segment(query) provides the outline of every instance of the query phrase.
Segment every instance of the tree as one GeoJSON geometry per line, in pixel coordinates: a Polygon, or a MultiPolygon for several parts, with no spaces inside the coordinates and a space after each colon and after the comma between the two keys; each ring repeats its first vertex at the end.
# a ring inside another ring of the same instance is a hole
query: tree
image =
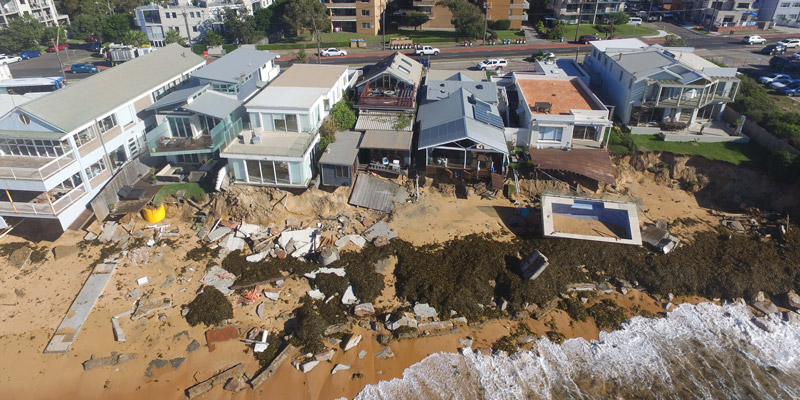
{"type": "Polygon", "coordinates": [[[6,53],[17,53],[23,50],[38,50],[38,44],[44,33],[45,26],[29,14],[25,14],[10,21],[8,26],[0,31],[0,50],[6,53]]]}
{"type": "Polygon", "coordinates": [[[304,64],[308,63],[308,55],[304,48],[300,48],[294,55],[295,55],[296,61],[297,63],[304,64]]]}
{"type": "Polygon", "coordinates": [[[253,25],[255,30],[262,33],[263,35],[267,35],[270,31],[270,28],[274,15],[272,6],[265,8],[261,8],[257,10],[253,13],[253,25]]]}
{"type": "MultiPolygon", "coordinates": [[[[296,31],[305,30],[310,30],[317,43],[318,56],[321,53],[320,45],[320,32],[330,27],[331,23],[327,13],[327,7],[317,0],[292,0],[286,4],[286,12],[284,16],[284,21],[290,26],[294,27],[296,31]]],[[[320,63],[319,57],[317,57],[318,63],[320,63]]]]}
{"type": "Polygon", "coordinates": [[[130,15],[120,14],[115,14],[105,18],[105,22],[103,25],[103,30],[102,34],[104,41],[109,41],[118,42],[123,40],[130,30],[134,28],[132,21],[132,17],[130,15]]]}
{"type": "Polygon", "coordinates": [[[222,36],[217,32],[213,30],[207,30],[204,35],[203,42],[208,46],[218,46],[223,44],[224,40],[222,36]]]}
{"type": "Polygon", "coordinates": [[[75,18],[71,20],[70,31],[73,37],[79,39],[84,40],[93,35],[99,35],[103,33],[104,15],[79,14],[75,18]]]}
{"type": "Polygon", "coordinates": [[[687,41],[683,38],[679,36],[675,35],[667,35],[665,38],[665,43],[666,47],[688,47],[688,45],[687,41]]]}
{"type": "Polygon", "coordinates": [[[346,99],[343,99],[338,102],[332,107],[330,115],[335,123],[338,130],[343,131],[351,130],[355,126],[357,119],[356,113],[346,99]]]}
{"type": "Polygon", "coordinates": [[[545,17],[551,14],[548,8],[552,2],[549,0],[529,0],[530,7],[527,12],[528,16],[528,19],[532,26],[535,26],[535,22],[544,21],[545,17]]]}
{"type": "Polygon", "coordinates": [[[623,25],[628,23],[630,18],[629,15],[624,12],[613,12],[608,15],[609,22],[613,25],[623,25]]]}
{"type": "Polygon", "coordinates": [[[424,24],[430,20],[428,14],[418,11],[412,11],[407,13],[404,17],[405,25],[413,26],[416,31],[419,26],[424,24]]]}
{"type": "Polygon", "coordinates": [[[253,21],[253,17],[244,13],[237,9],[228,9],[225,13],[223,21],[225,32],[228,40],[235,43],[252,43],[256,37],[256,33],[253,21]]]}
{"type": "Polygon", "coordinates": [[[141,47],[150,43],[146,35],[143,31],[139,30],[129,30],[124,36],[122,40],[125,44],[133,45],[137,47],[141,47]]]}
{"type": "Polygon", "coordinates": [[[177,43],[182,46],[186,46],[186,39],[182,36],[178,30],[169,30],[165,36],[164,41],[166,44],[177,43]]]}
{"type": "Polygon", "coordinates": [[[45,45],[49,45],[52,41],[54,43],[58,37],[58,43],[67,43],[66,29],[56,26],[48,26],[50,27],[45,27],[40,42],[45,45]]]}
{"type": "Polygon", "coordinates": [[[468,39],[480,38],[483,34],[484,26],[484,17],[480,10],[476,5],[471,3],[466,0],[444,0],[436,4],[446,6],[451,11],[452,15],[451,23],[455,27],[456,31],[461,38],[468,39]]]}

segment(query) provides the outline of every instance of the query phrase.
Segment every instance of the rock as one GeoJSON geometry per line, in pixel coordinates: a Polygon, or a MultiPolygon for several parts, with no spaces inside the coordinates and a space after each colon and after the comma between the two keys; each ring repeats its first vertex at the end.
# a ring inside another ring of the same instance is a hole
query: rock
{"type": "Polygon", "coordinates": [[[88,371],[100,367],[105,366],[109,366],[118,365],[130,361],[136,357],[136,353],[123,353],[119,354],[113,351],[109,357],[96,358],[93,354],[90,359],[83,362],[82,364],[85,371],[88,371]]]}
{"type": "Polygon", "coordinates": [[[340,371],[348,370],[352,367],[350,365],[338,364],[336,364],[333,369],[331,373],[331,375],[333,375],[340,371]]]}
{"type": "Polygon", "coordinates": [[[329,349],[318,353],[314,355],[314,358],[318,361],[327,361],[331,360],[335,352],[335,350],[333,349],[329,349]]]}
{"type": "Polygon", "coordinates": [[[508,303],[504,298],[499,305],[501,311],[505,311],[507,309],[508,303]]]}
{"type": "Polygon", "coordinates": [[[158,316],[158,320],[162,322],[166,321],[167,317],[165,313],[160,313],[158,316]]]}
{"type": "Polygon", "coordinates": [[[733,302],[738,305],[745,306],[746,306],[746,302],[744,298],[739,297],[739,298],[734,299],[734,301],[733,302]]]}
{"type": "Polygon", "coordinates": [[[524,310],[522,310],[514,312],[512,319],[518,321],[528,319],[530,316],[528,312],[524,310]]]}
{"type": "Polygon", "coordinates": [[[469,348],[471,347],[473,343],[473,339],[468,337],[469,338],[463,338],[458,339],[458,343],[465,348],[469,348]]]}
{"type": "Polygon", "coordinates": [[[276,301],[280,299],[280,296],[281,290],[276,288],[268,288],[263,290],[264,297],[270,300],[276,301]]]}
{"type": "Polygon", "coordinates": [[[745,227],[742,224],[742,223],[737,220],[731,220],[733,221],[729,221],[728,226],[732,229],[736,231],[741,232],[745,231],[745,227]]]}
{"type": "Polygon", "coordinates": [[[418,330],[441,330],[452,329],[453,325],[452,321],[434,321],[432,322],[427,322],[418,324],[418,330]]]}
{"type": "Polygon", "coordinates": [[[417,303],[414,307],[414,314],[420,317],[425,318],[433,318],[437,316],[436,310],[432,307],[425,303],[417,303]]]}
{"type": "Polygon", "coordinates": [[[245,382],[241,377],[233,377],[224,385],[223,389],[234,392],[238,392],[248,388],[248,386],[245,382]]]}
{"type": "Polygon", "coordinates": [[[567,292],[593,291],[597,290],[597,285],[590,283],[573,283],[565,285],[567,292]]]}
{"type": "Polygon", "coordinates": [[[670,302],[669,302],[665,304],[664,307],[665,310],[669,310],[674,305],[670,302]]]}
{"type": "Polygon", "coordinates": [[[374,263],[373,266],[376,273],[383,274],[387,273],[392,263],[390,258],[385,258],[374,263]]]}
{"type": "Polygon", "coordinates": [[[257,340],[261,334],[261,330],[255,327],[250,329],[246,335],[247,340],[257,340]]]}
{"type": "Polygon", "coordinates": [[[30,262],[30,258],[33,251],[32,249],[26,246],[24,246],[15,250],[8,258],[8,265],[16,268],[21,269],[25,268],[30,262]]]}
{"type": "Polygon", "coordinates": [[[624,287],[621,287],[618,289],[621,294],[626,295],[628,293],[628,289],[624,287]]]}
{"type": "Polygon", "coordinates": [[[761,312],[767,314],[777,313],[778,309],[772,302],[768,301],[758,301],[753,303],[752,302],[752,307],[761,312]]]}
{"type": "Polygon", "coordinates": [[[755,326],[769,333],[773,333],[775,330],[774,326],[767,321],[761,318],[755,318],[751,319],[751,321],[755,326]]]}
{"type": "Polygon", "coordinates": [[[417,320],[404,316],[399,319],[399,320],[392,322],[386,324],[387,329],[393,331],[402,326],[407,326],[417,328],[417,320]]]}
{"type": "Polygon", "coordinates": [[[343,304],[348,305],[354,304],[358,302],[358,300],[353,293],[353,291],[352,286],[348,286],[341,300],[343,304]]]}
{"type": "Polygon", "coordinates": [[[583,304],[586,304],[587,303],[589,299],[586,297],[581,297],[580,300],[583,304]]]}
{"type": "Polygon", "coordinates": [[[789,311],[784,313],[784,319],[789,323],[793,325],[798,326],[800,327],[800,313],[789,311]]]}
{"type": "Polygon", "coordinates": [[[338,346],[342,341],[341,339],[330,337],[329,337],[324,340],[330,345],[333,346],[338,346]]]}
{"type": "Polygon", "coordinates": [[[670,303],[671,302],[673,301],[675,296],[671,293],[668,293],[667,295],[667,299],[670,303]]]}
{"type": "Polygon", "coordinates": [[[324,336],[329,336],[338,333],[344,332],[350,330],[353,326],[349,323],[345,322],[327,327],[325,331],[324,332],[324,336]]]}
{"type": "Polygon", "coordinates": [[[785,294],[786,299],[786,303],[789,308],[796,309],[794,310],[800,309],[800,295],[796,294],[795,290],[791,290],[785,294]]]}
{"type": "Polygon", "coordinates": [[[375,354],[375,357],[379,359],[386,359],[394,357],[394,353],[392,351],[389,347],[383,347],[385,348],[375,354]]]}
{"type": "Polygon", "coordinates": [[[343,348],[345,352],[353,348],[358,345],[362,338],[362,336],[360,335],[350,335],[343,348]]]}
{"type": "Polygon", "coordinates": [[[263,319],[265,315],[266,303],[267,302],[261,302],[256,308],[256,313],[259,319],[263,319]]]}
{"type": "Polygon", "coordinates": [[[609,294],[613,293],[614,289],[608,282],[603,282],[598,285],[597,286],[597,290],[598,290],[605,294],[609,294]]]}
{"type": "Polygon", "coordinates": [[[453,318],[450,320],[454,322],[452,323],[467,324],[468,322],[468,321],[466,317],[455,317],[457,318],[453,318]]]}
{"type": "Polygon", "coordinates": [[[402,332],[398,334],[397,335],[398,339],[404,339],[415,338],[419,336],[419,330],[415,328],[409,331],[402,332]]]}
{"type": "Polygon", "coordinates": [[[325,295],[319,289],[315,289],[306,292],[309,297],[316,300],[323,300],[325,299],[325,295]]]}
{"type": "Polygon", "coordinates": [[[542,307],[534,310],[533,313],[533,317],[538,320],[542,319],[546,314],[553,310],[558,306],[559,302],[559,298],[554,298],[549,301],[542,307]]]}
{"type": "Polygon", "coordinates": [[[523,343],[530,343],[536,340],[536,337],[534,336],[523,336],[519,338],[519,341],[523,343]]]}
{"type": "Polygon", "coordinates": [[[358,358],[360,359],[364,359],[368,353],[367,352],[366,350],[361,350],[358,354],[358,358]]]}
{"type": "Polygon", "coordinates": [[[181,310],[181,316],[185,317],[189,313],[190,309],[187,307],[183,307],[181,310]]]}
{"type": "Polygon", "coordinates": [[[320,363],[320,361],[314,360],[312,361],[306,362],[300,365],[299,367],[300,371],[304,373],[308,373],[310,371],[320,363]]]}
{"type": "Polygon", "coordinates": [[[139,301],[136,309],[131,316],[131,320],[137,320],[146,316],[158,310],[170,308],[172,305],[172,300],[168,298],[162,298],[164,299],[142,300],[139,301]]]}
{"type": "Polygon", "coordinates": [[[763,291],[759,291],[754,298],[753,302],[762,302],[766,301],[766,297],[763,291]]]}
{"type": "Polygon", "coordinates": [[[359,317],[363,317],[369,315],[371,315],[375,313],[375,311],[374,307],[372,303],[361,303],[363,304],[356,305],[354,310],[354,314],[359,317]]]}
{"type": "Polygon", "coordinates": [[[387,346],[391,341],[393,336],[384,334],[380,334],[378,335],[377,335],[376,339],[378,343],[384,346],[387,346]]]}

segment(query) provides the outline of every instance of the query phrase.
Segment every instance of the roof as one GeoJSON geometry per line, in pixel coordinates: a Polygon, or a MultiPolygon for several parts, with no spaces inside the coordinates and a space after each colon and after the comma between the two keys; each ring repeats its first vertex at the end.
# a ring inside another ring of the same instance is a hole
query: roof
{"type": "Polygon", "coordinates": [[[471,98],[470,93],[463,89],[459,89],[447,98],[420,106],[418,120],[420,124],[419,149],[430,148],[465,139],[481,144],[503,154],[508,154],[508,147],[505,140],[504,130],[500,116],[496,106],[471,98]],[[500,127],[496,126],[497,120],[500,120],[500,127]],[[476,119],[480,117],[483,121],[476,119]]]}
{"type": "Polygon", "coordinates": [[[358,175],[349,200],[349,204],[356,206],[387,212],[391,212],[393,210],[395,199],[401,200],[403,193],[399,193],[402,189],[400,186],[390,181],[375,177],[368,174],[360,173],[358,175]]]}
{"type": "Polygon", "coordinates": [[[19,95],[21,94],[0,94],[0,116],[5,114],[14,109],[14,107],[24,104],[30,101],[49,94],[46,92],[44,93],[30,93],[19,95]]]}
{"type": "MultiPolygon", "coordinates": [[[[565,79],[518,79],[517,81],[527,102],[529,107],[533,107],[537,103],[544,102],[552,104],[549,114],[554,115],[567,115],[571,114],[571,110],[602,110],[579,85],[577,78],[567,80],[565,79]]],[[[531,112],[535,114],[543,114],[538,112],[531,108],[531,112]]]]}
{"type": "Polygon", "coordinates": [[[348,65],[298,64],[294,64],[282,73],[270,83],[270,87],[293,87],[324,88],[329,89],[333,87],[341,76],[346,73],[348,69],[348,65]]]}
{"type": "Polygon", "coordinates": [[[278,87],[272,85],[268,86],[246,104],[247,107],[273,108],[282,109],[293,109],[308,110],[317,100],[328,92],[331,88],[295,87],[278,87]]]}
{"type": "Polygon", "coordinates": [[[207,91],[184,106],[183,109],[199,114],[203,114],[217,118],[224,119],[242,105],[243,102],[233,97],[213,91],[207,91]]]}
{"type": "Polygon", "coordinates": [[[602,52],[612,52],[616,50],[644,49],[650,46],[639,39],[633,38],[629,39],[603,40],[589,42],[592,46],[602,52]]]}
{"type": "Polygon", "coordinates": [[[460,80],[464,81],[470,79],[477,82],[484,81],[488,81],[486,75],[486,71],[478,71],[470,70],[453,72],[453,70],[441,70],[431,69],[426,72],[426,81],[439,80],[460,80]]]}
{"type": "Polygon", "coordinates": [[[232,52],[207,65],[207,66],[191,75],[196,78],[235,83],[241,83],[241,76],[246,76],[256,71],[264,65],[278,56],[277,54],[267,51],[263,51],[247,48],[238,48],[232,52]]]}
{"type": "Polygon", "coordinates": [[[462,79],[465,78],[468,80],[431,80],[427,81],[426,92],[426,101],[436,101],[448,97],[454,92],[461,88],[464,88],[479,99],[492,104],[498,104],[497,85],[492,82],[477,82],[465,76],[458,76],[462,79]]]}
{"type": "Polygon", "coordinates": [[[601,182],[612,185],[616,185],[615,172],[611,159],[607,151],[603,150],[575,149],[568,151],[553,148],[537,149],[533,147],[530,150],[531,160],[539,169],[566,171],[582,175],[601,182]]]}
{"type": "Polygon", "coordinates": [[[405,82],[418,87],[421,82],[423,68],[421,64],[415,60],[396,51],[395,53],[383,59],[370,68],[356,86],[361,85],[384,73],[388,73],[405,82]]]}
{"type": "Polygon", "coordinates": [[[119,65],[27,103],[19,108],[66,132],[70,132],[91,121],[109,113],[135,98],[154,89],[187,71],[204,64],[205,60],[188,49],[175,44],[171,44],[163,48],[119,65]]]}
{"type": "Polygon", "coordinates": [[[207,89],[209,85],[197,85],[197,80],[191,80],[183,87],[168,94],[151,105],[144,110],[153,110],[175,105],[179,105],[184,104],[187,100],[198,92],[207,89]]]}
{"type": "Polygon", "coordinates": [[[653,71],[676,63],[676,60],[655,49],[649,51],[621,53],[610,58],[623,69],[637,77],[644,75],[648,75],[653,71]]]}
{"type": "Polygon", "coordinates": [[[413,132],[407,131],[377,130],[367,130],[362,138],[360,148],[365,149],[376,149],[395,150],[410,151],[412,143],[413,132]]]}
{"type": "Polygon", "coordinates": [[[398,120],[404,116],[409,117],[409,123],[403,128],[398,130],[405,131],[413,131],[414,114],[410,112],[363,110],[360,111],[356,125],[354,129],[358,131],[376,130],[395,131],[398,124],[398,120]]]}
{"type": "Polygon", "coordinates": [[[346,131],[335,133],[336,140],[328,145],[325,151],[320,158],[320,164],[339,165],[346,166],[353,165],[358,154],[359,144],[361,137],[361,133],[357,132],[346,131]]]}

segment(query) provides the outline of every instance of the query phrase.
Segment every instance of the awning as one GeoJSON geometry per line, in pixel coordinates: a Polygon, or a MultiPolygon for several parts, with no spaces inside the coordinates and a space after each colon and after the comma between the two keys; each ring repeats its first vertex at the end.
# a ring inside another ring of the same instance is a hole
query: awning
{"type": "Polygon", "coordinates": [[[616,185],[615,173],[614,168],[609,155],[605,150],[596,150],[582,149],[566,151],[561,149],[539,149],[531,148],[530,153],[533,163],[540,169],[566,171],[578,174],[607,184],[616,185]]]}
{"type": "Polygon", "coordinates": [[[410,151],[412,142],[413,132],[405,131],[368,130],[367,130],[361,142],[360,148],[365,149],[376,149],[393,150],[410,151]]]}

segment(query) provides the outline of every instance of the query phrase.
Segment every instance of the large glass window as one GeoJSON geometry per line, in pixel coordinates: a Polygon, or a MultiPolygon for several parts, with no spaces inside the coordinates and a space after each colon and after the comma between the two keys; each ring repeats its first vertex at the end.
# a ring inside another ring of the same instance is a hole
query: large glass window
{"type": "Polygon", "coordinates": [[[45,157],[58,157],[63,155],[69,150],[70,146],[66,140],[60,141],[33,139],[11,138],[0,138],[0,152],[6,155],[45,157]]]}
{"type": "Polygon", "coordinates": [[[561,141],[563,132],[563,127],[556,127],[540,126],[539,129],[539,140],[552,141],[561,141]]]}
{"type": "Polygon", "coordinates": [[[91,179],[106,170],[107,167],[104,158],[101,158],[95,163],[85,169],[86,174],[89,179],[91,179]]]}
{"type": "Polygon", "coordinates": [[[261,161],[260,163],[261,167],[263,183],[267,183],[274,184],[275,182],[275,171],[274,166],[272,161],[261,161]]]}
{"type": "Polygon", "coordinates": [[[286,131],[286,123],[285,116],[281,114],[273,114],[274,127],[275,131],[286,131]]]}
{"type": "Polygon", "coordinates": [[[596,136],[596,128],[593,126],[575,126],[573,132],[573,139],[580,139],[595,140],[596,136]]]}
{"type": "Polygon", "coordinates": [[[204,115],[200,115],[199,117],[203,134],[209,134],[212,129],[222,121],[220,119],[204,115]]]}
{"type": "Polygon", "coordinates": [[[191,126],[190,122],[188,118],[180,117],[167,117],[172,135],[172,137],[192,137],[192,133],[191,126]]]}
{"type": "Polygon", "coordinates": [[[117,126],[117,120],[115,115],[113,113],[99,121],[98,122],[99,129],[101,134],[106,132],[116,126],[117,126]]]}
{"type": "Polygon", "coordinates": [[[286,125],[287,131],[292,132],[298,132],[298,124],[297,115],[292,114],[288,114],[284,117],[286,117],[286,125]]]}
{"type": "Polygon", "coordinates": [[[299,132],[298,127],[298,122],[297,115],[293,114],[272,114],[272,118],[274,122],[274,130],[280,132],[282,131],[287,132],[299,132]]]}
{"type": "Polygon", "coordinates": [[[289,167],[287,162],[274,162],[276,176],[278,184],[289,184],[290,182],[289,171],[289,167]]]}
{"type": "Polygon", "coordinates": [[[261,171],[259,166],[259,162],[254,160],[245,160],[247,171],[248,178],[249,182],[257,183],[261,183],[261,171]]]}
{"type": "Polygon", "coordinates": [[[88,142],[96,138],[96,134],[93,128],[91,126],[78,133],[73,135],[73,138],[75,142],[77,147],[81,147],[88,142]]]}

